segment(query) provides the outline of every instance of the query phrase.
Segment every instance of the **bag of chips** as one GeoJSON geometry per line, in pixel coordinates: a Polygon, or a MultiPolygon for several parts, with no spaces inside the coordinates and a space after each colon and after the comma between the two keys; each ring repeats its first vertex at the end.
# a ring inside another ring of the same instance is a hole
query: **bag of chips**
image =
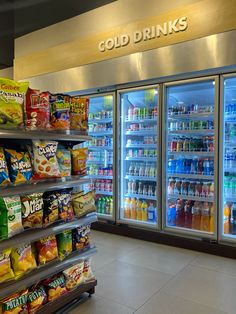
{"type": "Polygon", "coordinates": [[[57,154],[56,154],[59,166],[60,174],[61,172],[61,177],[66,177],[71,176],[71,154],[69,149],[62,148],[58,148],[57,150],[57,154]]]}
{"type": "Polygon", "coordinates": [[[43,195],[43,200],[44,204],[43,211],[43,225],[46,226],[53,223],[57,220],[58,220],[58,211],[59,213],[58,207],[58,203],[57,192],[53,191],[55,192],[45,192],[43,195]]]}
{"type": "Polygon", "coordinates": [[[27,272],[37,267],[34,254],[33,255],[32,249],[30,244],[26,244],[17,248],[13,248],[11,252],[11,260],[14,273],[16,277],[19,277],[23,275],[27,272]]]}
{"type": "Polygon", "coordinates": [[[21,196],[22,210],[22,222],[23,226],[25,229],[30,228],[38,228],[42,227],[43,217],[43,193],[33,193],[33,194],[21,196]]]}
{"type": "Polygon", "coordinates": [[[7,249],[1,252],[0,253],[0,283],[10,279],[14,278],[14,273],[11,267],[11,261],[10,259],[11,249],[7,249]]]}
{"type": "Polygon", "coordinates": [[[66,230],[61,233],[56,235],[58,251],[59,257],[62,259],[69,255],[72,251],[72,231],[70,230],[66,230]]]}
{"type": "Polygon", "coordinates": [[[71,191],[67,190],[62,190],[57,192],[58,204],[59,214],[59,218],[63,220],[68,221],[74,219],[74,211],[72,205],[71,191]]]}
{"type": "Polygon", "coordinates": [[[27,91],[29,83],[27,82],[16,82],[12,80],[4,78],[0,78],[0,129],[11,129],[22,128],[24,127],[23,118],[23,110],[25,98],[25,95],[27,91]]]}
{"type": "Polygon", "coordinates": [[[74,287],[83,283],[84,279],[83,277],[84,263],[82,260],[81,262],[63,271],[66,281],[66,288],[69,290],[73,289],[74,287]]]}
{"type": "Polygon", "coordinates": [[[53,235],[43,238],[36,242],[36,246],[38,258],[38,264],[42,265],[57,258],[58,256],[57,242],[56,239],[55,235],[53,235]]]}
{"type": "Polygon", "coordinates": [[[86,259],[84,261],[83,276],[84,281],[86,282],[91,280],[95,278],[94,277],[91,267],[91,258],[86,259]]]}
{"type": "Polygon", "coordinates": [[[96,211],[95,200],[95,190],[89,192],[84,194],[84,192],[82,191],[75,193],[72,194],[72,203],[74,210],[76,216],[80,218],[81,217],[89,213],[94,212],[96,211]]]}
{"type": "Polygon", "coordinates": [[[18,183],[25,182],[30,180],[32,176],[32,167],[29,153],[27,152],[17,152],[16,150],[10,149],[5,149],[5,152],[9,170],[9,174],[11,182],[14,183],[18,183]]]}
{"type": "Polygon", "coordinates": [[[60,174],[59,167],[56,155],[57,147],[58,143],[54,141],[49,142],[43,141],[33,141],[33,153],[34,157],[33,159],[34,171],[34,175],[35,179],[45,178],[60,177],[60,174]]]}
{"type": "Polygon", "coordinates": [[[54,94],[50,94],[49,100],[50,102],[51,114],[50,123],[52,128],[54,129],[69,130],[70,128],[70,99],[71,97],[67,95],[58,94],[52,95],[54,94]]]}
{"type": "Polygon", "coordinates": [[[2,147],[0,147],[0,186],[5,186],[9,184],[10,182],[8,170],[6,161],[4,151],[2,147]]]}
{"type": "Polygon", "coordinates": [[[87,148],[77,148],[79,149],[74,149],[71,151],[72,155],[72,174],[75,175],[86,175],[86,168],[87,152],[87,148]]]}
{"type": "Polygon", "coordinates": [[[18,196],[11,196],[13,197],[8,197],[0,198],[0,239],[7,239],[20,232],[23,231],[22,221],[21,210],[21,204],[20,197],[18,196]]]}
{"type": "Polygon", "coordinates": [[[39,90],[37,90],[29,88],[26,95],[25,116],[25,118],[26,128],[30,130],[42,129],[46,129],[50,128],[50,114],[49,97],[49,93],[47,92],[41,92],[41,94],[39,90]]]}
{"type": "Polygon", "coordinates": [[[48,300],[49,302],[61,296],[67,292],[65,280],[63,274],[59,274],[61,275],[56,275],[51,278],[44,280],[43,283],[44,286],[48,297],[48,300]]]}
{"type": "Polygon", "coordinates": [[[90,247],[90,239],[91,235],[90,226],[89,224],[88,226],[82,227],[77,228],[72,230],[72,237],[73,251],[80,251],[84,249],[86,249],[90,247]]]}
{"type": "Polygon", "coordinates": [[[26,314],[28,313],[27,306],[27,298],[28,290],[24,290],[19,293],[16,293],[0,301],[0,313],[3,314],[26,314]]]}
{"type": "Polygon", "coordinates": [[[28,312],[29,314],[33,314],[43,305],[47,302],[47,295],[43,286],[41,285],[37,286],[37,285],[31,288],[28,294],[27,302],[28,312]]]}
{"type": "Polygon", "coordinates": [[[87,131],[88,129],[88,115],[89,99],[87,98],[72,97],[71,99],[70,114],[70,125],[71,129],[82,131],[87,131]]]}

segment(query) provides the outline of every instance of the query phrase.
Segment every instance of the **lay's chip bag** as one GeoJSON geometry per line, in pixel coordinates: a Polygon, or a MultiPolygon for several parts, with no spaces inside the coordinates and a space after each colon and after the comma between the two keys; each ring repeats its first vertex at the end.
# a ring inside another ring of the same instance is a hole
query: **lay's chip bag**
{"type": "Polygon", "coordinates": [[[2,147],[0,147],[0,186],[5,186],[9,184],[10,182],[8,170],[6,161],[4,151],[2,147]]]}
{"type": "Polygon", "coordinates": [[[28,88],[29,82],[18,82],[8,79],[4,78],[0,78],[0,129],[11,129],[24,128],[23,110],[24,108],[25,96],[28,88]]]}

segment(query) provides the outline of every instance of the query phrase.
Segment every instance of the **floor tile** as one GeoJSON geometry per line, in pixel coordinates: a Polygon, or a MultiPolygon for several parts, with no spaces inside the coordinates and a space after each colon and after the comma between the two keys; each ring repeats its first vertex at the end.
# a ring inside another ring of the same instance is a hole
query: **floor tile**
{"type": "Polygon", "coordinates": [[[226,314],[226,313],[216,309],[194,302],[181,298],[163,293],[157,293],[137,311],[136,310],[135,314],[191,314],[226,314]]]}
{"type": "Polygon", "coordinates": [[[168,274],[163,273],[145,268],[118,261],[114,261],[96,272],[96,276],[98,281],[97,294],[102,297],[107,298],[132,308],[138,309],[142,305],[166,283],[172,276],[168,274]]]}
{"type": "Polygon", "coordinates": [[[93,271],[95,271],[101,268],[114,261],[115,260],[115,256],[112,254],[111,250],[104,248],[100,247],[98,248],[97,246],[97,252],[92,257],[92,263],[91,263],[93,271]]]}
{"type": "Polygon", "coordinates": [[[78,305],[78,307],[70,311],[69,314],[76,314],[80,313],[87,314],[130,314],[134,313],[135,310],[124,306],[115,302],[103,298],[96,295],[95,295],[90,298],[86,300],[83,304],[78,305]]]}
{"type": "Polygon", "coordinates": [[[191,263],[191,264],[199,267],[203,267],[207,269],[210,269],[225,273],[236,277],[236,260],[207,254],[199,254],[191,263]]]}
{"type": "Polygon", "coordinates": [[[191,262],[197,255],[197,253],[191,251],[169,247],[161,245],[144,246],[142,245],[133,251],[129,253],[124,256],[119,257],[119,260],[136,265],[145,267],[159,271],[171,274],[175,274],[178,272],[191,262]]]}
{"type": "Polygon", "coordinates": [[[162,291],[163,292],[197,302],[226,312],[231,314],[235,314],[236,304],[236,278],[223,273],[196,267],[194,266],[188,266],[174,278],[168,282],[168,283],[162,291]]]}

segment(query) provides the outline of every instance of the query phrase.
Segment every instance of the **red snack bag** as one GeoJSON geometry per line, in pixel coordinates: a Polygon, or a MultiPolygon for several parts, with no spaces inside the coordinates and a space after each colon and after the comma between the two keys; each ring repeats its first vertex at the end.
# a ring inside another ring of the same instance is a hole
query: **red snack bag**
{"type": "Polygon", "coordinates": [[[36,246],[38,255],[38,264],[41,265],[46,263],[58,257],[58,254],[57,243],[55,235],[54,235],[47,237],[43,238],[36,242],[36,246]]]}
{"type": "Polygon", "coordinates": [[[31,288],[28,294],[27,302],[28,312],[29,314],[33,314],[36,313],[39,308],[47,302],[47,295],[45,291],[43,286],[41,285],[37,286],[37,285],[31,288]]]}
{"type": "Polygon", "coordinates": [[[42,92],[41,94],[39,90],[30,89],[29,87],[27,94],[26,95],[25,115],[26,123],[26,128],[30,130],[39,129],[46,129],[50,128],[50,122],[49,124],[50,116],[49,96],[49,92],[42,92]]]}

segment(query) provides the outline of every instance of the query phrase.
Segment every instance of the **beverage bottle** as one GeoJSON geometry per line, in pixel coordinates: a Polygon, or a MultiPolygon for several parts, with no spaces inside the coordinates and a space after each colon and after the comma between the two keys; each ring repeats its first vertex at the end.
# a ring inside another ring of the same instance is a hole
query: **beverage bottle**
{"type": "Polygon", "coordinates": [[[185,223],[185,219],[184,206],[184,201],[182,199],[178,199],[177,201],[176,208],[176,226],[179,227],[184,227],[185,223]]]}
{"type": "Polygon", "coordinates": [[[143,195],[148,195],[148,191],[147,186],[145,183],[143,186],[143,195]]]}
{"type": "Polygon", "coordinates": [[[200,230],[201,220],[201,212],[200,203],[197,201],[195,201],[193,206],[192,209],[192,229],[199,230],[200,230]]]}
{"type": "Polygon", "coordinates": [[[109,197],[106,197],[106,214],[108,214],[109,216],[110,212],[110,201],[109,197]]]}
{"type": "Polygon", "coordinates": [[[103,214],[107,213],[104,211],[106,210],[105,203],[105,199],[103,196],[101,199],[101,208],[100,206],[101,210],[101,213],[103,214]]]}
{"type": "Polygon", "coordinates": [[[228,176],[225,176],[224,179],[224,191],[225,197],[229,197],[230,196],[229,189],[229,180],[228,176]]]}
{"type": "Polygon", "coordinates": [[[168,195],[174,194],[175,184],[175,180],[172,178],[171,177],[168,181],[168,195]]]}
{"type": "Polygon", "coordinates": [[[149,165],[147,164],[146,163],[145,170],[145,176],[149,177],[147,176],[149,176],[149,171],[150,173],[149,169],[149,165]]]}
{"type": "Polygon", "coordinates": [[[137,186],[136,187],[136,182],[134,179],[131,184],[131,192],[132,194],[136,194],[136,190],[137,186]]]}
{"type": "Polygon", "coordinates": [[[210,175],[210,166],[209,159],[205,159],[203,163],[203,174],[206,175],[210,175]]]}
{"type": "Polygon", "coordinates": [[[145,200],[144,202],[143,200],[142,205],[142,221],[147,221],[148,219],[147,208],[148,206],[145,200]]]}
{"type": "Polygon", "coordinates": [[[148,189],[148,195],[151,196],[153,195],[153,188],[151,184],[149,184],[148,189]]]}
{"type": "Polygon", "coordinates": [[[229,197],[232,197],[233,193],[232,177],[233,176],[228,176],[228,191],[229,197]]]}
{"type": "Polygon", "coordinates": [[[167,225],[170,226],[175,226],[176,224],[175,225],[176,219],[176,206],[174,202],[173,205],[170,201],[169,204],[167,214],[167,225]]]}
{"type": "Polygon", "coordinates": [[[128,120],[131,121],[133,120],[133,109],[134,107],[131,103],[128,108],[128,120]]]}
{"type": "Polygon", "coordinates": [[[144,176],[145,175],[145,171],[144,164],[142,163],[139,168],[139,176],[144,176]]]}
{"type": "Polygon", "coordinates": [[[130,194],[132,193],[132,181],[129,180],[128,183],[128,192],[127,190],[128,194],[130,194]]]}
{"type": "Polygon", "coordinates": [[[201,230],[208,232],[210,231],[210,207],[208,202],[204,202],[202,207],[201,216],[201,227],[200,225],[201,230]]]}
{"type": "Polygon", "coordinates": [[[150,203],[148,209],[148,222],[155,223],[156,221],[156,210],[154,206],[153,207],[153,203],[150,203]]]}
{"type": "Polygon", "coordinates": [[[137,220],[142,220],[142,203],[139,199],[137,202],[137,220]]]}
{"type": "Polygon", "coordinates": [[[138,176],[139,174],[139,165],[140,164],[136,163],[134,169],[134,176],[138,176]]]}
{"type": "Polygon", "coordinates": [[[132,163],[130,163],[129,170],[129,175],[133,176],[134,174],[134,164],[132,163]]]}
{"type": "Polygon", "coordinates": [[[214,175],[214,161],[215,160],[211,159],[210,158],[209,163],[210,164],[209,169],[210,175],[214,175]]]}
{"type": "Polygon", "coordinates": [[[212,203],[210,207],[210,232],[213,233],[214,233],[215,225],[215,215],[214,208],[214,204],[212,203]]]}
{"type": "Polygon", "coordinates": [[[230,229],[230,233],[234,235],[236,234],[236,203],[233,203],[231,209],[230,222],[231,222],[230,226],[231,224],[230,229]]]}
{"type": "Polygon", "coordinates": [[[100,186],[101,191],[104,191],[105,189],[105,181],[103,179],[101,182],[101,188],[100,186]]]}
{"type": "Polygon", "coordinates": [[[140,181],[139,180],[138,187],[138,194],[140,194],[140,196],[143,192],[142,182],[140,181]]]}
{"type": "Polygon", "coordinates": [[[139,117],[139,108],[135,106],[134,105],[133,112],[133,119],[131,120],[135,120],[139,118],[138,115],[139,117]]]}
{"type": "Polygon", "coordinates": [[[109,204],[109,214],[112,215],[113,211],[113,201],[112,197],[110,197],[109,204]]]}
{"type": "Polygon", "coordinates": [[[185,202],[184,212],[185,214],[185,228],[187,228],[191,229],[192,227],[192,208],[193,202],[189,200],[185,202]]]}
{"type": "Polygon", "coordinates": [[[124,204],[124,218],[128,219],[132,218],[131,217],[130,202],[131,204],[130,198],[126,198],[124,204]]]}
{"type": "Polygon", "coordinates": [[[224,206],[224,234],[229,234],[230,232],[230,207],[228,203],[225,203],[224,206]]]}
{"type": "Polygon", "coordinates": [[[233,175],[231,183],[232,185],[232,196],[235,197],[236,195],[236,177],[234,176],[233,175]]]}
{"type": "Polygon", "coordinates": [[[132,219],[136,220],[137,218],[137,207],[136,198],[132,198],[131,201],[131,219],[132,219]]]}

